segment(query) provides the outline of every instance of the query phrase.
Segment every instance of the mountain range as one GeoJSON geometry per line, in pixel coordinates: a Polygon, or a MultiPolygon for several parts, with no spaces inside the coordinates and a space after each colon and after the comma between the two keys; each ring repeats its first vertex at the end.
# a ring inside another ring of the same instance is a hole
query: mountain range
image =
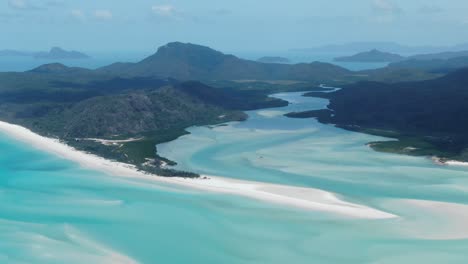
{"type": "Polygon", "coordinates": [[[454,53],[447,53],[431,55],[432,54],[424,55],[420,55],[408,58],[408,59],[390,64],[388,68],[413,69],[422,70],[428,72],[436,73],[440,73],[444,74],[464,67],[468,67],[468,55],[464,52],[458,52],[454,53]]]}
{"type": "Polygon", "coordinates": [[[271,56],[265,56],[267,57],[262,57],[257,60],[257,62],[268,63],[273,63],[288,64],[292,62],[287,58],[283,57],[271,56]]]}
{"type": "Polygon", "coordinates": [[[284,64],[272,64],[264,63],[242,59],[232,55],[228,55],[204,46],[174,42],[159,48],[155,54],[137,63],[118,63],[98,69],[99,73],[110,74],[114,74],[130,76],[152,76],[169,77],[181,80],[282,80],[320,81],[341,78],[352,73],[344,68],[327,63],[317,62],[290,65],[284,64]]]}

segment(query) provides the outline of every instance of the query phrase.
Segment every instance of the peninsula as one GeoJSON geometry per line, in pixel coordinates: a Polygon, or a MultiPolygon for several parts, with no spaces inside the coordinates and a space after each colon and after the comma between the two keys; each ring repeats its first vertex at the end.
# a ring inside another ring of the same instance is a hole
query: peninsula
{"type": "Polygon", "coordinates": [[[298,118],[316,118],[323,123],[330,123],[346,129],[396,139],[392,141],[371,142],[369,145],[374,149],[380,151],[420,156],[435,156],[445,160],[468,161],[468,125],[468,119],[463,113],[468,112],[468,91],[465,87],[468,83],[468,68],[463,68],[438,79],[416,82],[389,83],[371,82],[363,82],[351,85],[345,86],[341,90],[330,93],[312,92],[304,95],[315,97],[319,96],[331,100],[328,109],[295,113],[289,113],[287,117],[298,118]]]}

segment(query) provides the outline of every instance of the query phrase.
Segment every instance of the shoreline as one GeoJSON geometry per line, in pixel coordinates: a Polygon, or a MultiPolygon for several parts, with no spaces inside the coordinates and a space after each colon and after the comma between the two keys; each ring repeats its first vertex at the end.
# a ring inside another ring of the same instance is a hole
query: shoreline
{"type": "Polygon", "coordinates": [[[434,163],[441,166],[453,166],[462,167],[466,167],[468,166],[468,162],[453,160],[449,160],[435,156],[430,158],[433,162],[434,163]]]}
{"type": "Polygon", "coordinates": [[[0,121],[0,132],[19,141],[23,142],[36,149],[44,151],[65,159],[76,162],[83,168],[99,171],[114,176],[125,178],[143,179],[156,183],[164,183],[187,187],[196,190],[208,191],[216,193],[225,193],[240,196],[284,206],[290,206],[296,208],[330,213],[346,217],[360,219],[386,219],[397,218],[398,216],[369,207],[340,200],[335,194],[317,189],[291,186],[233,179],[214,176],[202,175],[200,179],[178,178],[170,178],[153,175],[139,171],[132,165],[109,160],[95,155],[76,150],[72,147],[61,142],[57,139],[49,138],[41,136],[24,127],[0,121]]]}

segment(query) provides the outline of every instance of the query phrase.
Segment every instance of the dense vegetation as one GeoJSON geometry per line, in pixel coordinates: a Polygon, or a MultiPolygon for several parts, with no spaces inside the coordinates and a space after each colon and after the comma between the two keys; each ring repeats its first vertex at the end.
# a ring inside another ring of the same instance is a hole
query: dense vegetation
{"type": "Polygon", "coordinates": [[[349,86],[334,93],[322,95],[330,99],[329,110],[291,114],[292,117],[316,117],[322,122],[336,124],[347,129],[400,139],[400,141],[380,142],[371,145],[378,150],[418,155],[436,155],[451,159],[468,160],[468,108],[468,69],[462,69],[439,79],[417,82],[409,82],[390,84],[374,82],[364,82],[349,86]]]}
{"type": "Polygon", "coordinates": [[[352,73],[348,70],[331,64],[318,62],[298,64],[293,65],[265,63],[241,59],[231,55],[227,55],[207,47],[190,44],[176,43],[171,43],[160,48],[157,53],[137,63],[118,63],[99,69],[101,73],[134,76],[151,76],[170,77],[182,80],[292,80],[299,80],[320,82],[335,79],[342,79],[352,73]]]}
{"type": "Polygon", "coordinates": [[[207,47],[191,44],[175,42],[162,47],[153,55],[137,63],[117,63],[98,69],[96,73],[118,76],[136,77],[173,78],[180,80],[197,80],[205,82],[224,81],[255,82],[291,81],[312,83],[316,85],[323,83],[331,85],[339,85],[353,83],[357,81],[370,80],[389,82],[421,80],[433,78],[438,75],[425,72],[417,68],[386,68],[378,70],[354,72],[332,64],[319,62],[292,64],[264,63],[242,59],[231,55],[227,55],[207,47]]]}
{"type": "Polygon", "coordinates": [[[195,81],[181,82],[171,79],[139,78],[123,78],[99,74],[86,69],[71,68],[58,64],[51,64],[23,73],[0,73],[0,119],[25,126],[45,136],[56,137],[77,148],[116,160],[133,164],[147,171],[156,172],[164,177],[174,175],[191,177],[195,174],[173,171],[167,168],[162,169],[159,165],[172,163],[156,155],[156,144],[172,140],[186,133],[185,128],[190,126],[223,123],[229,121],[243,120],[247,116],[241,111],[259,108],[285,105],[287,102],[271,98],[263,92],[253,90],[237,91],[233,89],[217,89],[195,81]],[[93,139],[115,140],[108,145],[93,139]],[[119,141],[130,138],[138,139],[130,141],[119,141]]]}

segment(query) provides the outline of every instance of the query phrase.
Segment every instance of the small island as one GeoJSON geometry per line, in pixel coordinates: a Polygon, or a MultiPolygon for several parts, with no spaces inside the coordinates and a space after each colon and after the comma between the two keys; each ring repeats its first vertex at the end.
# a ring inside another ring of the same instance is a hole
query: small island
{"type": "Polygon", "coordinates": [[[48,52],[39,52],[35,54],[34,53],[34,58],[39,59],[85,59],[90,58],[89,56],[83,53],[76,51],[68,51],[63,49],[59,47],[54,47],[48,52]]]}
{"type": "Polygon", "coordinates": [[[334,61],[339,62],[354,62],[373,63],[396,62],[401,61],[405,59],[406,58],[402,56],[397,54],[385,52],[380,51],[376,49],[373,49],[373,50],[356,54],[351,56],[339,57],[335,58],[334,61]]]}

